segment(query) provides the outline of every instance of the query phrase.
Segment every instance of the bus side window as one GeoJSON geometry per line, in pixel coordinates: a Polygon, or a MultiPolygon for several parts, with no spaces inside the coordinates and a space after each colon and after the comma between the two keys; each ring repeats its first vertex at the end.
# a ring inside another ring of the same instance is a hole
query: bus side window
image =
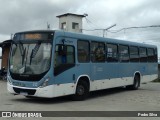
{"type": "Polygon", "coordinates": [[[106,55],[107,57],[106,58],[107,62],[118,62],[118,56],[117,52],[118,48],[117,45],[113,44],[107,44],[107,48],[106,46],[107,50],[107,54],[106,55]]]}
{"type": "Polygon", "coordinates": [[[150,48],[147,49],[148,57],[148,62],[154,62],[155,61],[154,58],[154,49],[150,48]]]}
{"type": "Polygon", "coordinates": [[[142,47],[140,49],[139,47],[140,58],[140,62],[147,62],[148,61],[147,58],[147,49],[142,47]]]}
{"type": "Polygon", "coordinates": [[[139,62],[139,56],[138,47],[134,46],[130,46],[129,48],[130,54],[130,62],[139,62]]]}
{"type": "Polygon", "coordinates": [[[54,66],[54,75],[57,75],[71,68],[75,65],[75,51],[74,46],[68,45],[62,45],[58,44],[60,45],[56,45],[55,51],[54,66]]]}
{"type": "Polygon", "coordinates": [[[156,47],[154,50],[154,62],[158,62],[157,49],[156,47]]]}
{"type": "Polygon", "coordinates": [[[77,44],[77,47],[78,51],[77,49],[78,53],[78,62],[83,62],[81,63],[85,62],[89,62],[90,61],[90,57],[89,50],[90,52],[89,43],[88,41],[79,40],[77,44]]]}
{"type": "Polygon", "coordinates": [[[74,63],[75,59],[74,61],[74,47],[72,46],[60,45],[56,45],[55,56],[55,67],[60,65],[63,64],[70,64],[74,63]]]}
{"type": "Polygon", "coordinates": [[[91,58],[92,62],[105,62],[105,44],[102,42],[91,42],[91,58]]]}
{"type": "Polygon", "coordinates": [[[60,65],[64,63],[65,63],[66,60],[65,59],[66,54],[65,53],[63,49],[63,46],[61,45],[56,45],[55,56],[55,67],[60,65]]]}
{"type": "Polygon", "coordinates": [[[129,55],[128,46],[123,45],[119,45],[119,58],[120,62],[129,62],[129,55]]]}

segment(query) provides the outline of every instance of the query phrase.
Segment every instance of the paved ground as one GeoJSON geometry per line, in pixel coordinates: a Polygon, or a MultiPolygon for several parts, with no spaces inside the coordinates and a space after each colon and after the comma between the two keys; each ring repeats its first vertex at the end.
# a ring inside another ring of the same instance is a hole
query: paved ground
{"type": "MultiPolygon", "coordinates": [[[[104,90],[102,91],[92,92],[88,100],[82,101],[71,101],[69,97],[64,97],[49,99],[32,99],[26,98],[23,96],[18,95],[14,96],[8,93],[6,87],[6,82],[0,80],[0,111],[160,111],[160,83],[154,83],[142,84],[140,90],[130,91],[120,88],[104,90]]],[[[88,118],[90,117],[76,118],[73,117],[69,118],[63,118],[63,119],[67,120],[80,119],[91,120],[95,119],[116,120],[118,119],[123,120],[135,120],[139,119],[150,120],[159,120],[159,118],[137,118],[133,117],[127,118],[117,118],[113,117],[107,118],[102,117],[98,118],[88,118]]],[[[56,120],[62,119],[60,116],[59,118],[55,118],[53,119],[56,120]]],[[[14,119],[22,119],[20,118],[11,118],[14,119]]],[[[48,119],[52,119],[54,118],[46,118],[48,119]]],[[[28,118],[31,119],[33,118],[28,118]]]]}

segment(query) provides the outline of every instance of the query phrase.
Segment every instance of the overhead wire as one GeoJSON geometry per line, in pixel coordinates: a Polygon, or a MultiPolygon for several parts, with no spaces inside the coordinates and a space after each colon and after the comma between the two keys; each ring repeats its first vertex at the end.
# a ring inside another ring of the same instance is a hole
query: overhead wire
{"type": "MultiPolygon", "coordinates": [[[[107,30],[107,32],[113,33],[117,33],[123,31],[124,30],[133,29],[146,28],[157,28],[155,27],[159,28],[160,26],[160,25],[150,25],[152,26],[147,26],[133,27],[129,27],[123,28],[119,30],[107,30]]],[[[84,29],[82,30],[91,31],[102,30],[106,30],[104,29],[84,29]]],[[[87,20],[89,19],[86,19],[88,22],[94,24],[90,21],[87,20]]]]}
{"type": "MultiPolygon", "coordinates": [[[[84,31],[92,31],[92,32],[96,30],[94,29],[98,27],[99,29],[100,27],[99,26],[95,24],[90,20],[86,17],[85,18],[85,19],[88,25],[91,29],[81,29],[84,31]]],[[[96,34],[100,35],[102,33],[96,32],[96,34]]]]}
{"type": "MultiPolygon", "coordinates": [[[[106,30],[105,36],[110,36],[112,38],[121,38],[133,40],[137,40],[140,39],[141,41],[142,42],[147,43],[145,42],[149,43],[148,42],[152,43],[156,45],[160,43],[158,40],[160,40],[159,33],[156,29],[157,27],[159,30],[160,26],[160,25],[152,25],[148,26],[140,26],[130,27],[122,28],[118,30],[106,30]],[[135,28],[135,32],[134,30],[135,28]]],[[[91,29],[83,29],[84,31],[88,31],[92,32],[96,31],[100,31],[104,30],[103,31],[106,29],[96,29],[99,28],[100,28],[100,27],[96,25],[88,19],[86,17],[86,20],[88,24],[93,24],[91,25],[97,27],[97,28],[91,29]]]]}
{"type": "Polygon", "coordinates": [[[107,32],[117,33],[118,32],[129,29],[133,29],[146,28],[150,28],[155,27],[153,28],[158,27],[160,27],[160,25],[152,25],[150,26],[145,26],[133,27],[129,27],[123,28],[119,30],[108,30],[107,32]]]}

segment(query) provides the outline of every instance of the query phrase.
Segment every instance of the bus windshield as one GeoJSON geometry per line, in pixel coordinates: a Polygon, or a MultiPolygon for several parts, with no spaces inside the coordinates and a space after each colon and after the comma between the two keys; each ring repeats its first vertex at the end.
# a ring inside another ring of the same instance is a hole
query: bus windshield
{"type": "Polygon", "coordinates": [[[42,43],[38,42],[40,43],[33,43],[29,44],[23,43],[13,43],[12,45],[12,49],[10,59],[10,66],[9,68],[11,73],[15,74],[32,75],[37,74],[41,74],[49,70],[50,66],[51,52],[51,43],[42,43]]]}

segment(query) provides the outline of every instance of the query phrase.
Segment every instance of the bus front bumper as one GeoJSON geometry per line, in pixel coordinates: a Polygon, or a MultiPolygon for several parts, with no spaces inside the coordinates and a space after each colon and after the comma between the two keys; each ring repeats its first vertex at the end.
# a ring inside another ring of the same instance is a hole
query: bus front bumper
{"type": "Polygon", "coordinates": [[[56,97],[54,93],[54,86],[52,85],[41,88],[28,88],[16,86],[14,86],[7,82],[7,89],[9,92],[10,93],[16,95],[32,96],[39,97],[49,98],[56,97]]]}

